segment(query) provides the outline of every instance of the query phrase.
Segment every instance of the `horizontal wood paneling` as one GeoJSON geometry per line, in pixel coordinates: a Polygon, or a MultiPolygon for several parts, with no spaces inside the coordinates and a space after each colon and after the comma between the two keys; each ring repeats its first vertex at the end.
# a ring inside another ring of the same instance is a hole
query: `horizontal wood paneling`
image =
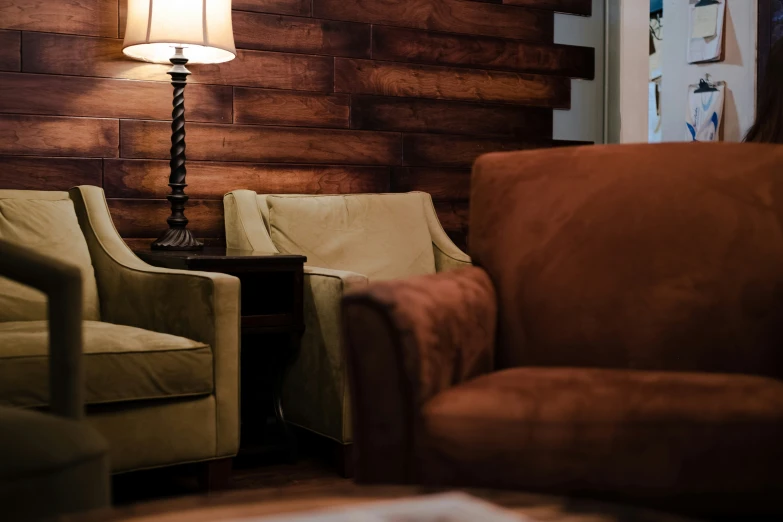
{"type": "MultiPolygon", "coordinates": [[[[49,115],[130,118],[170,119],[172,108],[172,86],[158,82],[130,82],[122,80],[10,73],[0,73],[0,112],[49,115]]],[[[186,106],[188,121],[232,122],[232,87],[209,85],[193,85],[188,87],[187,98],[189,102],[186,106]]]]}
{"type": "Polygon", "coordinates": [[[36,116],[4,115],[0,114],[0,154],[9,155],[25,155],[75,157],[117,157],[119,142],[118,121],[107,119],[71,118],[36,116]]]}
{"type": "Polygon", "coordinates": [[[455,201],[451,202],[443,201],[435,201],[435,208],[442,225],[446,232],[451,236],[466,236],[468,230],[469,218],[469,205],[467,201],[455,201]]]}
{"type": "Polygon", "coordinates": [[[479,70],[403,64],[365,60],[335,58],[335,92],[457,100],[503,102],[523,105],[565,108],[570,107],[570,81],[566,78],[538,75],[531,75],[479,70]]]}
{"type": "Polygon", "coordinates": [[[19,71],[21,68],[21,33],[17,31],[0,30],[0,71],[19,71]]]}
{"type": "Polygon", "coordinates": [[[38,31],[114,37],[118,37],[118,0],[0,0],[0,29],[16,29],[28,31],[38,31]]]}
{"type": "Polygon", "coordinates": [[[313,13],[316,17],[422,29],[478,35],[499,36],[526,40],[551,42],[554,34],[554,15],[550,12],[460,0],[410,0],[400,1],[378,0],[313,0],[313,13]]]}
{"type": "Polygon", "coordinates": [[[377,60],[383,60],[442,65],[458,65],[492,69],[559,75],[577,78],[594,79],[594,48],[549,44],[538,44],[498,38],[443,34],[410,29],[378,26],[373,29],[373,40],[372,57],[377,60]]]}
{"type": "Polygon", "coordinates": [[[0,156],[0,187],[6,189],[29,190],[59,190],[63,191],[77,185],[101,185],[102,179],[102,159],[18,156],[0,156]]]}
{"type": "Polygon", "coordinates": [[[237,47],[251,49],[352,57],[370,57],[370,24],[324,20],[235,11],[233,17],[234,36],[237,47]]]}
{"type": "Polygon", "coordinates": [[[408,98],[361,96],[353,96],[351,111],[351,127],[358,129],[418,132],[432,132],[477,135],[499,135],[551,137],[553,124],[552,110],[535,107],[522,107],[408,98]]]}
{"type": "Polygon", "coordinates": [[[276,90],[244,88],[236,88],[234,92],[234,117],[236,123],[245,124],[289,125],[298,126],[327,127],[349,127],[349,99],[348,95],[330,94],[299,93],[276,90]]]}
{"type": "Polygon", "coordinates": [[[492,152],[522,150],[579,145],[584,143],[560,140],[483,138],[451,135],[421,134],[406,134],[403,138],[403,165],[408,166],[431,166],[470,167],[478,156],[492,152]]]}
{"type": "MultiPolygon", "coordinates": [[[[262,193],[341,194],[345,193],[388,192],[390,188],[390,175],[388,167],[370,167],[236,163],[190,162],[188,166],[188,193],[195,199],[221,199],[225,193],[238,188],[243,188],[262,193]]],[[[169,192],[168,181],[169,165],[167,160],[141,160],[113,159],[105,161],[105,175],[104,186],[108,198],[142,198],[163,199],[169,192]]]]}
{"type": "MultiPolygon", "coordinates": [[[[188,170],[188,215],[195,233],[210,244],[224,243],[221,195],[237,187],[272,193],[350,193],[423,190],[432,194],[447,233],[462,247],[466,242],[470,163],[482,152],[564,144],[552,141],[553,108],[569,108],[571,78],[593,78],[594,50],[554,44],[554,11],[588,14],[592,0],[233,0],[233,23],[238,52],[236,60],[216,65],[192,64],[185,93],[188,170]]],[[[0,154],[11,155],[1,159],[0,188],[62,189],[82,183],[104,186],[121,234],[143,248],[166,227],[172,91],[166,65],[136,62],[121,54],[128,0],[0,0],[0,154]]]]}
{"type": "Polygon", "coordinates": [[[311,0],[233,0],[232,4],[233,10],[240,10],[291,15],[309,16],[311,8],[311,0]]]}
{"type": "Polygon", "coordinates": [[[403,167],[393,168],[392,177],[392,187],[395,192],[420,191],[429,193],[434,200],[468,200],[470,195],[470,181],[471,169],[445,168],[403,167]]]}
{"type": "MultiPolygon", "coordinates": [[[[159,200],[147,199],[108,199],[108,204],[112,218],[117,229],[122,236],[131,237],[155,237],[161,233],[167,228],[166,219],[170,214],[169,202],[164,199],[159,200]]],[[[225,236],[222,201],[190,199],[188,202],[185,214],[189,221],[188,227],[199,237],[205,237],[216,238],[225,236]]]]}
{"type": "MultiPolygon", "coordinates": [[[[190,124],[187,129],[187,157],[192,160],[266,162],[354,164],[369,165],[389,165],[398,164],[401,152],[399,134],[366,131],[330,130],[326,133],[317,129],[302,129],[286,127],[270,127],[235,125],[190,124]]],[[[169,123],[161,122],[123,120],[121,126],[122,158],[169,158],[169,123]]]]}
{"type": "MultiPolygon", "coordinates": [[[[133,61],[122,54],[122,40],[37,33],[24,33],[24,72],[81,76],[93,76],[169,82],[170,78],[166,73],[170,66],[133,61]]],[[[333,81],[333,63],[331,58],[319,56],[298,55],[259,51],[239,50],[236,59],[223,64],[190,66],[192,74],[188,79],[189,84],[199,83],[331,92],[333,81]]],[[[187,87],[186,100],[190,101],[193,87],[187,87]]],[[[158,96],[149,100],[161,99],[165,100],[166,96],[158,96]]]]}
{"type": "Polygon", "coordinates": [[[502,0],[502,3],[506,5],[530,7],[540,9],[549,9],[557,12],[581,15],[590,16],[592,13],[592,0],[502,0]]]}

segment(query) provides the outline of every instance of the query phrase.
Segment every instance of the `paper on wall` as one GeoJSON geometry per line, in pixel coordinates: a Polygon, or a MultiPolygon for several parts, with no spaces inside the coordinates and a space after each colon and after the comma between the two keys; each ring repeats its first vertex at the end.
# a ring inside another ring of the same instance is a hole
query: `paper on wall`
{"type": "Polygon", "coordinates": [[[718,11],[719,3],[710,5],[694,8],[694,12],[691,38],[706,38],[715,36],[717,32],[718,11]]]}
{"type": "Polygon", "coordinates": [[[691,35],[709,31],[712,26],[711,22],[712,14],[710,8],[717,11],[717,18],[714,25],[715,29],[712,36],[704,37],[690,37],[688,48],[688,63],[721,61],[723,52],[723,34],[726,4],[726,0],[721,0],[720,3],[696,8],[696,0],[691,0],[689,15],[689,25],[691,29],[691,35]],[[697,13],[703,10],[707,10],[707,13],[697,13]],[[702,20],[697,25],[697,17],[702,20]]]}
{"type": "Polygon", "coordinates": [[[725,82],[720,82],[716,85],[717,91],[697,93],[698,85],[690,85],[688,92],[688,111],[686,115],[686,127],[691,141],[707,142],[720,141],[720,132],[723,116],[725,93],[725,82]]]}

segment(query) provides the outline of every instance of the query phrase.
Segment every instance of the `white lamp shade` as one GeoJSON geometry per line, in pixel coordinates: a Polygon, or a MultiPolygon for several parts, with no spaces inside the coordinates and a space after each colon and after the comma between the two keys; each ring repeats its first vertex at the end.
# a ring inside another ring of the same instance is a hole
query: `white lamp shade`
{"type": "Polygon", "coordinates": [[[169,59],[174,55],[174,47],[181,46],[189,63],[202,64],[226,62],[236,57],[232,26],[231,0],[128,0],[126,32],[123,47],[123,53],[131,58],[154,63],[169,63],[169,59]]]}

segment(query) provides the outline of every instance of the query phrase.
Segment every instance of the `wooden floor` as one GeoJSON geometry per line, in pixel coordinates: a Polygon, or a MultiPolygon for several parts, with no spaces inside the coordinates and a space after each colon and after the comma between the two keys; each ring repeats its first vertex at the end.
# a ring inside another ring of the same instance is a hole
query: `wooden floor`
{"type": "MultiPolygon", "coordinates": [[[[310,489],[318,489],[331,486],[350,485],[352,481],[339,476],[335,468],[314,457],[301,458],[294,464],[287,463],[259,462],[244,465],[240,463],[233,471],[230,489],[238,490],[257,489],[284,489],[288,492],[305,492],[310,489]]],[[[115,476],[113,480],[114,505],[122,505],[203,493],[198,486],[196,470],[191,466],[181,466],[165,469],[137,472],[115,476]]]]}

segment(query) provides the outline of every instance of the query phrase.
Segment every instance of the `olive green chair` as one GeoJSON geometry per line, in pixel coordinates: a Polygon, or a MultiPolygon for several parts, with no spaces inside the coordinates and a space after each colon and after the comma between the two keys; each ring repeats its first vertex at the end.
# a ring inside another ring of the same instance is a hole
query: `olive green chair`
{"type": "Polygon", "coordinates": [[[282,398],[286,418],[289,422],[338,442],[347,451],[353,441],[353,435],[345,357],[341,338],[340,305],[343,294],[349,289],[366,285],[370,281],[384,280],[445,271],[470,265],[470,258],[451,241],[440,224],[429,194],[418,192],[396,194],[324,195],[260,195],[248,190],[235,190],[225,195],[224,202],[227,247],[269,253],[301,254],[308,257],[304,280],[304,309],[306,329],[300,352],[287,376],[283,387],[282,398]]]}
{"type": "MultiPolygon", "coordinates": [[[[65,192],[0,190],[0,239],[27,246],[41,254],[50,255],[77,266],[82,273],[82,316],[86,421],[108,440],[113,473],[191,462],[211,462],[222,464],[205,468],[215,470],[237,453],[239,441],[239,280],[223,274],[178,271],[153,267],[138,259],[119,236],[113,224],[102,189],[83,185],[65,192]]],[[[46,300],[41,293],[0,277],[0,405],[42,410],[51,404],[48,383],[46,300]]]]}
{"type": "Polygon", "coordinates": [[[49,380],[52,398],[48,414],[17,408],[0,407],[0,517],[6,520],[37,520],[107,507],[110,501],[108,446],[104,438],[84,422],[81,313],[82,305],[82,283],[79,267],[0,240],[0,274],[45,293],[48,299],[48,315],[53,318],[48,325],[49,380]]]}

